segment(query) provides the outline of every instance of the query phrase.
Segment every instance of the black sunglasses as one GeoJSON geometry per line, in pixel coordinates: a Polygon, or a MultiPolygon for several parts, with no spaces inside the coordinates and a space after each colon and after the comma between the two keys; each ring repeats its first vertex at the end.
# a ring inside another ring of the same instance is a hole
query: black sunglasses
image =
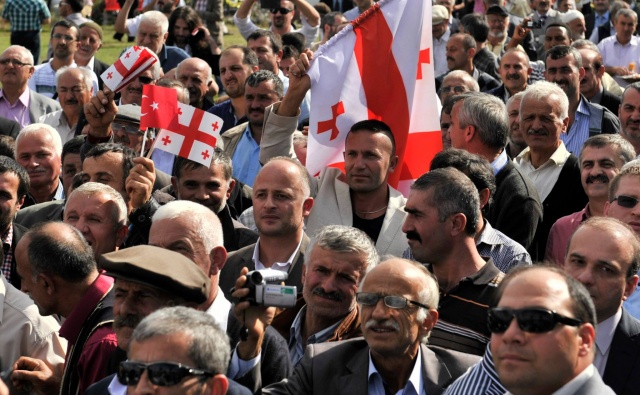
{"type": "Polygon", "coordinates": [[[120,363],[117,373],[118,380],[121,384],[129,386],[137,385],[144,371],[148,372],[149,381],[154,385],[166,387],[176,385],[182,381],[185,377],[192,376],[199,376],[206,379],[214,376],[214,373],[206,370],[192,368],[178,363],[168,362],[143,363],[126,361],[120,363]]]}
{"type": "Polygon", "coordinates": [[[504,333],[508,328],[513,318],[516,318],[519,328],[523,331],[533,333],[543,333],[548,332],[554,329],[557,323],[572,326],[578,326],[583,323],[579,320],[561,315],[553,311],[542,308],[527,308],[521,309],[499,308],[491,308],[488,313],[487,325],[490,332],[495,333],[504,333]]]}
{"type": "Polygon", "coordinates": [[[637,205],[640,200],[636,198],[628,196],[623,195],[619,195],[614,197],[612,201],[617,201],[617,204],[622,207],[627,208],[633,208],[637,205]]]}
{"type": "Polygon", "coordinates": [[[276,8],[270,9],[270,12],[273,14],[277,14],[279,11],[281,15],[286,15],[291,12],[293,12],[293,10],[283,7],[279,7],[281,8],[276,8]]]}

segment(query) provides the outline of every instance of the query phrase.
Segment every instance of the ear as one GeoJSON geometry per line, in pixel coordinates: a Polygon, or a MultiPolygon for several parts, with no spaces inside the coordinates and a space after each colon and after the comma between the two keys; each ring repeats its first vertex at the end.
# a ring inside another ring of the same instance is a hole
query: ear
{"type": "Polygon", "coordinates": [[[279,50],[277,54],[276,52],[276,58],[278,65],[282,59],[283,53],[283,52],[281,49],[280,52],[279,50]]]}
{"type": "Polygon", "coordinates": [[[226,194],[226,198],[227,200],[229,199],[236,184],[236,180],[232,178],[231,179],[229,182],[229,186],[226,194]]]}
{"type": "Polygon", "coordinates": [[[622,300],[627,300],[627,299],[635,290],[638,284],[639,277],[638,275],[634,275],[625,280],[625,287],[623,295],[622,300]]]}
{"type": "Polygon", "coordinates": [[[228,380],[226,376],[222,374],[218,374],[209,380],[208,383],[211,388],[211,395],[222,395],[226,394],[229,386],[228,380]]]}
{"type": "Polygon", "coordinates": [[[122,246],[128,234],[129,229],[128,226],[124,225],[117,230],[117,241],[116,239],[117,244],[116,247],[118,247],[122,246]]]}
{"type": "Polygon", "coordinates": [[[307,266],[306,264],[303,264],[302,268],[301,283],[304,284],[305,282],[307,266]]]}
{"type": "Polygon", "coordinates": [[[603,76],[605,71],[605,67],[603,66],[602,66],[597,70],[596,75],[598,79],[601,79],[603,76]]]}
{"type": "Polygon", "coordinates": [[[311,197],[307,197],[303,203],[303,217],[306,218],[310,215],[311,210],[314,204],[314,199],[311,197]]]}
{"type": "Polygon", "coordinates": [[[178,182],[177,177],[173,176],[171,178],[171,183],[174,193],[175,194],[177,199],[180,200],[180,198],[178,190],[178,182]]]}
{"type": "Polygon", "coordinates": [[[469,48],[471,49],[467,50],[467,53],[470,58],[473,58],[475,56],[476,52],[476,48],[469,48]]]}
{"type": "Polygon", "coordinates": [[[467,143],[474,139],[474,135],[475,137],[476,127],[473,125],[468,125],[465,127],[464,134],[465,140],[467,143]]]}
{"type": "Polygon", "coordinates": [[[585,71],[584,67],[580,67],[579,70],[579,79],[581,80],[583,79],[585,75],[585,71]]]}
{"type": "Polygon", "coordinates": [[[166,32],[165,34],[164,32],[163,39],[163,44],[165,43],[168,37],[168,32],[166,32]]]}
{"type": "Polygon", "coordinates": [[[56,288],[55,279],[51,275],[43,273],[39,273],[36,277],[36,282],[40,282],[42,285],[47,295],[52,296],[55,294],[56,288]]]}
{"type": "Polygon", "coordinates": [[[16,207],[18,210],[23,206],[25,198],[25,196],[21,197],[23,198],[18,199],[18,201],[16,203],[16,207]]]}
{"type": "Polygon", "coordinates": [[[531,67],[527,69],[527,76],[531,77],[529,76],[531,76],[533,72],[533,67],[532,69],[531,67]]]}
{"type": "Polygon", "coordinates": [[[465,215],[461,213],[457,213],[452,215],[449,219],[452,223],[451,236],[456,236],[460,234],[465,232],[466,225],[467,223],[467,219],[465,215]]]}
{"type": "Polygon", "coordinates": [[[389,170],[387,171],[390,173],[394,172],[399,160],[398,156],[396,155],[395,155],[390,158],[389,170]]]}
{"type": "Polygon", "coordinates": [[[439,315],[438,311],[434,309],[429,309],[428,312],[427,316],[423,322],[422,325],[429,331],[431,331],[437,322],[439,315]]]}
{"type": "Polygon", "coordinates": [[[490,196],[490,190],[487,188],[486,188],[479,191],[480,201],[480,207],[482,208],[488,203],[490,196]]]}
{"type": "Polygon", "coordinates": [[[603,211],[604,212],[604,216],[609,216],[608,213],[609,209],[611,205],[611,203],[607,200],[605,203],[603,211]]]}
{"type": "Polygon", "coordinates": [[[226,262],[227,256],[227,252],[224,246],[219,246],[212,249],[209,256],[210,256],[211,266],[209,275],[213,276],[218,275],[223,268],[226,262]]]}
{"type": "Polygon", "coordinates": [[[561,122],[563,122],[563,126],[562,133],[566,133],[568,129],[568,125],[570,120],[569,117],[567,117],[561,122]]]}
{"type": "Polygon", "coordinates": [[[586,323],[580,326],[578,330],[578,335],[580,339],[579,350],[579,357],[585,357],[591,354],[594,346],[595,338],[595,330],[592,324],[586,323]]]}

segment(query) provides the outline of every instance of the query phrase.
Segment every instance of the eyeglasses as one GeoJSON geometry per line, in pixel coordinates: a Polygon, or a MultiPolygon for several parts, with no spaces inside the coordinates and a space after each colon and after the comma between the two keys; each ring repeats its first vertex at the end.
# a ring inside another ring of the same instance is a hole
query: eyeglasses
{"type": "Polygon", "coordinates": [[[409,303],[429,310],[429,307],[423,304],[406,298],[401,296],[389,295],[385,296],[373,293],[361,292],[356,293],[356,300],[359,304],[367,306],[376,306],[378,302],[381,298],[386,306],[395,309],[402,309],[406,308],[409,303]]]}
{"type": "Polygon", "coordinates": [[[129,386],[137,385],[144,371],[148,372],[149,381],[154,385],[166,387],[176,385],[182,381],[185,377],[192,376],[199,376],[206,379],[215,375],[214,373],[206,370],[192,368],[178,363],[168,362],[142,363],[126,361],[120,363],[117,374],[118,379],[121,384],[129,386]]]}
{"type": "Polygon", "coordinates": [[[561,315],[553,311],[542,308],[527,308],[521,309],[499,308],[491,308],[488,313],[487,325],[490,332],[495,333],[504,333],[508,328],[513,318],[516,318],[519,328],[523,331],[533,333],[544,333],[553,330],[558,323],[571,326],[578,326],[583,323],[579,320],[561,315]]]}
{"type": "Polygon", "coordinates": [[[619,206],[626,208],[633,208],[637,205],[640,200],[636,198],[628,196],[623,195],[619,195],[614,197],[614,199],[610,202],[616,201],[619,206]]]}
{"type": "Polygon", "coordinates": [[[10,63],[15,67],[20,68],[24,66],[32,66],[32,65],[28,63],[24,63],[15,59],[4,59],[0,60],[0,65],[6,66],[10,64],[10,63]]]}
{"type": "Polygon", "coordinates": [[[121,130],[125,130],[126,133],[134,134],[143,133],[143,132],[139,130],[139,126],[137,126],[115,122],[113,122],[112,125],[112,130],[117,131],[121,130]]]}
{"type": "Polygon", "coordinates": [[[441,88],[441,92],[446,94],[447,93],[451,92],[453,90],[456,94],[460,94],[466,92],[467,90],[467,88],[463,86],[446,86],[448,87],[443,87],[441,88]]]}
{"type": "Polygon", "coordinates": [[[277,14],[279,11],[281,15],[286,15],[291,12],[294,10],[282,7],[281,7],[279,8],[274,8],[270,10],[271,14],[277,14]]]}
{"type": "Polygon", "coordinates": [[[57,33],[52,35],[52,38],[60,40],[63,39],[66,41],[71,42],[75,41],[75,39],[73,36],[57,33]]]}
{"type": "Polygon", "coordinates": [[[153,78],[152,77],[144,76],[138,76],[138,81],[142,84],[149,84],[153,82],[153,78]]]}

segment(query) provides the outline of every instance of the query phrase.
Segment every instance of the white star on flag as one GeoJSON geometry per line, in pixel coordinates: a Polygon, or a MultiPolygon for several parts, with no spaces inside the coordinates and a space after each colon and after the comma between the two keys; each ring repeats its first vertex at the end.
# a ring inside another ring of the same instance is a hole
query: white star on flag
{"type": "Polygon", "coordinates": [[[153,102],[151,106],[155,112],[156,109],[157,111],[159,107],[157,102],[153,102]]]}

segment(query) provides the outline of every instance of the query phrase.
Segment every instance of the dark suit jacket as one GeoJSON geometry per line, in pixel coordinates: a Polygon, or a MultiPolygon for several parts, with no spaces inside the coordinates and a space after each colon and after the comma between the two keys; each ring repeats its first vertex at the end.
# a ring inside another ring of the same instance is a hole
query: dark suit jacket
{"type": "Polygon", "coordinates": [[[551,226],[561,217],[574,213],[583,209],[588,201],[588,200],[581,183],[581,175],[579,167],[578,158],[572,154],[565,163],[562,169],[558,179],[547,198],[543,202],[543,219],[537,229],[535,238],[533,243],[528,250],[534,262],[543,260],[546,249],[546,244],[551,226]]]}
{"type": "Polygon", "coordinates": [[[620,104],[621,104],[621,97],[617,96],[603,88],[603,92],[599,104],[607,109],[617,116],[620,104]]]}
{"type": "Polygon", "coordinates": [[[332,10],[333,11],[338,11],[343,13],[355,7],[353,0],[342,0],[341,5],[341,9],[339,8],[334,9],[333,4],[334,4],[334,0],[320,0],[320,2],[327,4],[332,10]]]}
{"type": "Polygon", "coordinates": [[[491,204],[485,210],[487,219],[494,228],[499,230],[528,249],[532,243],[538,227],[543,217],[542,205],[537,190],[531,181],[519,171],[513,162],[509,161],[496,176],[496,190],[491,204]]]}
{"type": "Polygon", "coordinates": [[[4,135],[13,137],[15,139],[20,131],[21,129],[20,125],[18,122],[8,119],[4,117],[0,117],[0,135],[4,135]]]}
{"type": "Polygon", "coordinates": [[[29,115],[32,123],[37,123],[40,117],[44,115],[61,109],[59,102],[49,98],[34,91],[30,90],[29,115]]]}
{"type": "MultiPolygon", "coordinates": [[[[500,83],[495,79],[486,73],[476,68],[479,73],[477,81],[481,92],[487,92],[498,87],[499,87],[500,83]]],[[[439,92],[444,78],[450,71],[441,75],[436,78],[436,91],[439,92]]]]}
{"type": "Polygon", "coordinates": [[[629,395],[638,394],[640,387],[640,321],[633,317],[623,309],[621,319],[615,330],[610,349],[608,358],[603,377],[603,381],[608,385],[619,395],[629,395]]]}
{"type": "Polygon", "coordinates": [[[102,78],[100,78],[101,74],[108,69],[109,65],[101,61],[94,57],[94,66],[93,70],[96,75],[97,77],[98,75],[98,81],[99,89],[102,90],[103,88],[103,82],[102,78]]]}
{"type": "MultiPolygon", "coordinates": [[[[363,337],[341,342],[313,344],[307,347],[304,358],[288,379],[263,389],[263,394],[302,394],[363,395],[367,394],[367,378],[369,362],[369,348],[363,337]]],[[[421,345],[422,361],[422,378],[425,394],[442,394],[445,388],[481,358],[437,347],[421,345]]]]}
{"type": "Polygon", "coordinates": [[[28,229],[41,222],[58,221],[62,221],[65,201],[63,200],[56,200],[58,201],[53,201],[36,204],[20,210],[17,214],[15,221],[19,224],[28,229]]]}
{"type": "MultiPolygon", "coordinates": [[[[585,37],[588,39],[591,35],[595,27],[596,14],[595,11],[584,16],[586,25],[585,37]]],[[[603,25],[608,25],[608,21],[603,25]]]]}
{"type": "MultiPolygon", "coordinates": [[[[228,257],[227,261],[220,273],[219,280],[219,285],[228,300],[232,299],[230,291],[240,274],[241,268],[246,267],[251,271],[256,269],[252,259],[255,246],[255,243],[231,253],[228,257]]],[[[286,285],[296,286],[299,294],[302,290],[302,283],[301,279],[304,262],[304,255],[310,241],[309,237],[303,233],[303,238],[298,252],[294,258],[292,264],[289,269],[288,278],[285,282],[286,285]]]]}
{"type": "Polygon", "coordinates": [[[502,101],[506,103],[504,100],[505,91],[506,89],[503,83],[499,87],[492,89],[486,92],[488,94],[490,94],[497,97],[498,98],[502,101]]]}
{"type": "Polygon", "coordinates": [[[11,265],[11,284],[18,289],[22,288],[21,287],[21,280],[17,273],[16,268],[15,249],[18,243],[23,236],[28,230],[28,229],[14,222],[12,225],[13,227],[13,235],[11,247],[13,254],[11,265]]]}
{"type": "MultiPolygon", "coordinates": [[[[108,387],[116,374],[113,374],[93,384],[85,391],[84,395],[109,395],[108,387]]],[[[229,386],[226,395],[251,395],[251,393],[248,389],[234,381],[229,378],[229,386]]]]}

